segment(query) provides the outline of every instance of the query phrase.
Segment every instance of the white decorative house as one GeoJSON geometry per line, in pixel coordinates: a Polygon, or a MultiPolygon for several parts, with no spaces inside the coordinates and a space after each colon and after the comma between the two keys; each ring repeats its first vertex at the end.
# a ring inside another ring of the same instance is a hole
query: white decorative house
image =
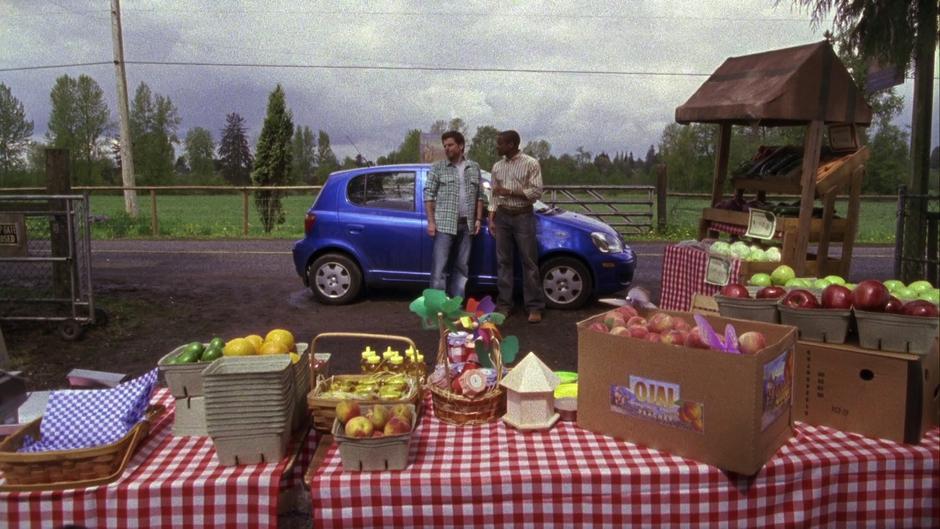
{"type": "Polygon", "coordinates": [[[531,352],[502,379],[501,384],[507,391],[507,413],[501,418],[508,424],[520,430],[538,430],[551,428],[559,418],[559,414],[554,411],[554,390],[560,383],[559,378],[533,353],[531,352]]]}

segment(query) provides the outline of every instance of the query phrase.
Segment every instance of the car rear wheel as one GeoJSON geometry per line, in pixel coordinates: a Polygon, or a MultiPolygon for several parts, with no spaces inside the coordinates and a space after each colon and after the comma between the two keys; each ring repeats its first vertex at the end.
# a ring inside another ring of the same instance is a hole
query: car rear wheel
{"type": "Polygon", "coordinates": [[[592,280],[589,272],[583,264],[576,259],[568,257],[558,257],[547,260],[541,267],[542,286],[548,307],[559,309],[576,309],[584,305],[590,298],[592,291],[592,280]]]}
{"type": "Polygon", "coordinates": [[[350,302],[357,297],[362,287],[362,275],[357,264],[343,254],[331,253],[319,257],[307,268],[309,287],[320,303],[331,305],[342,305],[350,302]]]}

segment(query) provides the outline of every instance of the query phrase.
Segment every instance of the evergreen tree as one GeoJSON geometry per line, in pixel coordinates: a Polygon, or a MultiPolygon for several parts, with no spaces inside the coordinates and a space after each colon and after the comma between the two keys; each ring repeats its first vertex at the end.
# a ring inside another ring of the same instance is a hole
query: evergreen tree
{"type": "MultiPolygon", "coordinates": [[[[293,133],[292,112],[286,107],[285,94],[279,83],[269,97],[267,113],[258,142],[256,153],[256,163],[251,175],[252,183],[257,186],[280,186],[288,183],[292,160],[291,139],[293,133]]],[[[276,190],[255,191],[255,204],[260,216],[265,233],[270,233],[276,225],[284,223],[285,219],[281,201],[281,192],[276,190]]]]}
{"type": "Polygon", "coordinates": [[[403,141],[397,150],[391,152],[384,157],[379,157],[379,164],[413,163],[418,161],[420,157],[419,148],[420,150],[420,141],[421,131],[417,129],[412,129],[407,132],[403,141]]]}
{"type": "Polygon", "coordinates": [[[243,118],[238,114],[234,112],[227,115],[225,128],[223,129],[218,151],[220,162],[220,168],[223,178],[232,185],[241,186],[249,185],[253,160],[247,137],[243,118]]]}
{"type": "Polygon", "coordinates": [[[210,131],[204,128],[196,127],[188,131],[184,141],[185,147],[185,155],[183,157],[190,174],[194,177],[199,178],[204,178],[211,177],[214,172],[214,161],[215,145],[210,131]]]}
{"type": "Polygon", "coordinates": [[[136,90],[129,114],[135,172],[141,176],[144,182],[154,184],[168,181],[173,173],[175,158],[174,145],[179,143],[177,130],[181,120],[175,107],[169,97],[153,93],[147,84],[142,81],[136,90]]]}
{"type": "Polygon", "coordinates": [[[22,167],[25,160],[24,156],[28,150],[33,132],[33,122],[26,119],[25,111],[22,104],[5,84],[0,83],[0,186],[2,186],[4,176],[11,171],[22,167]]]}
{"type": "Polygon", "coordinates": [[[496,151],[496,139],[499,133],[495,127],[488,125],[478,127],[467,152],[467,157],[472,160],[477,162],[483,170],[490,170],[499,157],[496,151]]]}

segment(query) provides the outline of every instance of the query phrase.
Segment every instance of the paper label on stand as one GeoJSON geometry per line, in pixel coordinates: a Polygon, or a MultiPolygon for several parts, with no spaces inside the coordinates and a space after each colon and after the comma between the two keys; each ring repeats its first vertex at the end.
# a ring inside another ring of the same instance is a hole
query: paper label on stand
{"type": "Polygon", "coordinates": [[[772,212],[758,209],[750,209],[749,213],[748,226],[745,236],[765,240],[774,238],[776,223],[776,217],[772,212]]]}
{"type": "Polygon", "coordinates": [[[667,426],[704,434],[704,408],[703,403],[681,400],[680,396],[681,388],[678,384],[631,375],[628,386],[612,385],[610,389],[610,409],[616,413],[651,421],[667,426]]]}
{"type": "Polygon", "coordinates": [[[710,255],[706,265],[706,272],[704,280],[706,284],[720,286],[724,286],[729,283],[731,275],[731,260],[727,257],[716,255],[710,255]]]}
{"type": "Polygon", "coordinates": [[[792,349],[784,352],[763,366],[763,395],[762,432],[768,427],[790,407],[793,366],[792,349]]]}

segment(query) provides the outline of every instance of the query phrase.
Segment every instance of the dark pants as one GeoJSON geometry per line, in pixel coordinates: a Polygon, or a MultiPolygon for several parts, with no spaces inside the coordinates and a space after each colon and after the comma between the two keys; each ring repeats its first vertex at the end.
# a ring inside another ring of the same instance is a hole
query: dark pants
{"type": "Polygon", "coordinates": [[[517,249],[522,269],[524,302],[526,311],[544,310],[545,302],[541,285],[537,254],[536,221],[534,213],[530,212],[512,215],[497,208],[492,227],[496,240],[496,251],[498,267],[498,306],[508,308],[513,306],[514,271],[514,256],[517,249]]]}

